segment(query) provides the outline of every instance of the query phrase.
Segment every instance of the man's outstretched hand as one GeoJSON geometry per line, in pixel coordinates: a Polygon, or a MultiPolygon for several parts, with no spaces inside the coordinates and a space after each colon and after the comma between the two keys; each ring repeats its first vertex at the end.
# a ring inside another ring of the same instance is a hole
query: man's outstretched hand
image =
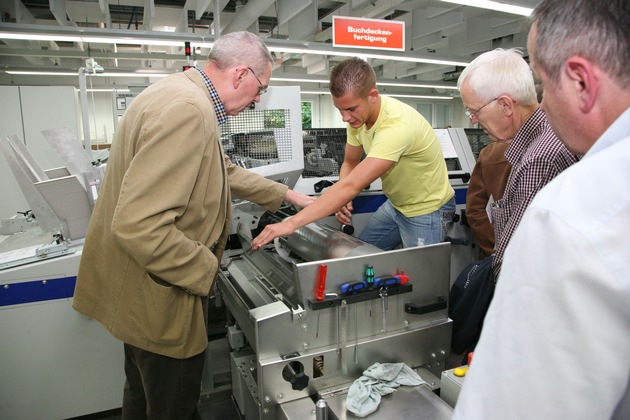
{"type": "Polygon", "coordinates": [[[274,224],[270,224],[266,226],[260,234],[251,242],[251,246],[253,250],[257,250],[261,247],[271,242],[277,237],[290,235],[295,232],[296,228],[294,226],[291,222],[291,218],[282,222],[274,224]]]}

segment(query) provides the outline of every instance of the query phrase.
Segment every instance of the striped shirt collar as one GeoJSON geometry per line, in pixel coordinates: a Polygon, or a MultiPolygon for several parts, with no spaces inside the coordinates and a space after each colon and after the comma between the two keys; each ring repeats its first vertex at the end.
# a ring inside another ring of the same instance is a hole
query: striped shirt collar
{"type": "Polygon", "coordinates": [[[211,97],[217,117],[218,123],[220,125],[228,121],[228,117],[225,111],[224,105],[222,103],[218,93],[214,87],[211,81],[203,70],[195,67],[195,68],[200,74],[203,78],[206,86],[207,87],[211,97]]]}

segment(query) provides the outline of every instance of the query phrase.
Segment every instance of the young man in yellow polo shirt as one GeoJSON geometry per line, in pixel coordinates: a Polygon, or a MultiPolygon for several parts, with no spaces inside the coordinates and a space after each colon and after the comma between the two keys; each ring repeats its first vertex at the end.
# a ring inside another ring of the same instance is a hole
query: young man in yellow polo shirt
{"type": "Polygon", "coordinates": [[[330,88],[334,105],[338,108],[347,127],[347,143],[339,180],[311,205],[284,222],[267,226],[251,244],[254,250],[280,236],[287,236],[300,227],[334,213],[341,224],[350,223],[353,209],[352,201],[364,188],[377,179],[381,177],[383,190],[387,199],[372,216],[359,238],[384,250],[392,249],[400,245],[407,247],[437,243],[443,241],[455,210],[454,192],[448,180],[448,173],[440,144],[428,122],[413,108],[393,98],[380,96],[376,86],[376,78],[373,68],[366,62],[357,58],[350,58],[335,66],[330,75],[330,88]]]}

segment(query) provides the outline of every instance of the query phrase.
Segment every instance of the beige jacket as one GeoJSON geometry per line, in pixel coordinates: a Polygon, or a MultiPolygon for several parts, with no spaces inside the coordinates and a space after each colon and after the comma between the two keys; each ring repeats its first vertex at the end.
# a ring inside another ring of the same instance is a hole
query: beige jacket
{"type": "Polygon", "coordinates": [[[166,78],[148,88],[134,100],[126,111],[114,138],[104,181],[91,219],[81,260],[73,304],[76,310],[99,321],[118,339],[145,350],[175,358],[191,357],[205,350],[207,338],[201,299],[211,291],[228,234],[231,215],[231,191],[242,198],[256,202],[270,210],[276,210],[282,203],[287,187],[236,166],[223,156],[217,119],[209,92],[198,72],[193,69],[166,78]]]}

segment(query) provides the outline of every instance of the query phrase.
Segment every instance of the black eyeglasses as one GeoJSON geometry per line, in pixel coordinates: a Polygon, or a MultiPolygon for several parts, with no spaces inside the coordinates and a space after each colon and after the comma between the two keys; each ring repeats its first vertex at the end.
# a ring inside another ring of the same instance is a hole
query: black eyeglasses
{"type": "Polygon", "coordinates": [[[472,119],[473,116],[478,116],[478,113],[485,107],[500,98],[496,97],[479,108],[477,110],[471,111],[467,109],[466,109],[465,113],[469,119],[472,119]]]}
{"type": "Polygon", "coordinates": [[[251,67],[248,67],[248,68],[252,73],[255,77],[259,84],[258,93],[258,95],[262,95],[263,94],[267,91],[267,87],[263,86],[263,85],[260,80],[255,73],[251,67]]]}

